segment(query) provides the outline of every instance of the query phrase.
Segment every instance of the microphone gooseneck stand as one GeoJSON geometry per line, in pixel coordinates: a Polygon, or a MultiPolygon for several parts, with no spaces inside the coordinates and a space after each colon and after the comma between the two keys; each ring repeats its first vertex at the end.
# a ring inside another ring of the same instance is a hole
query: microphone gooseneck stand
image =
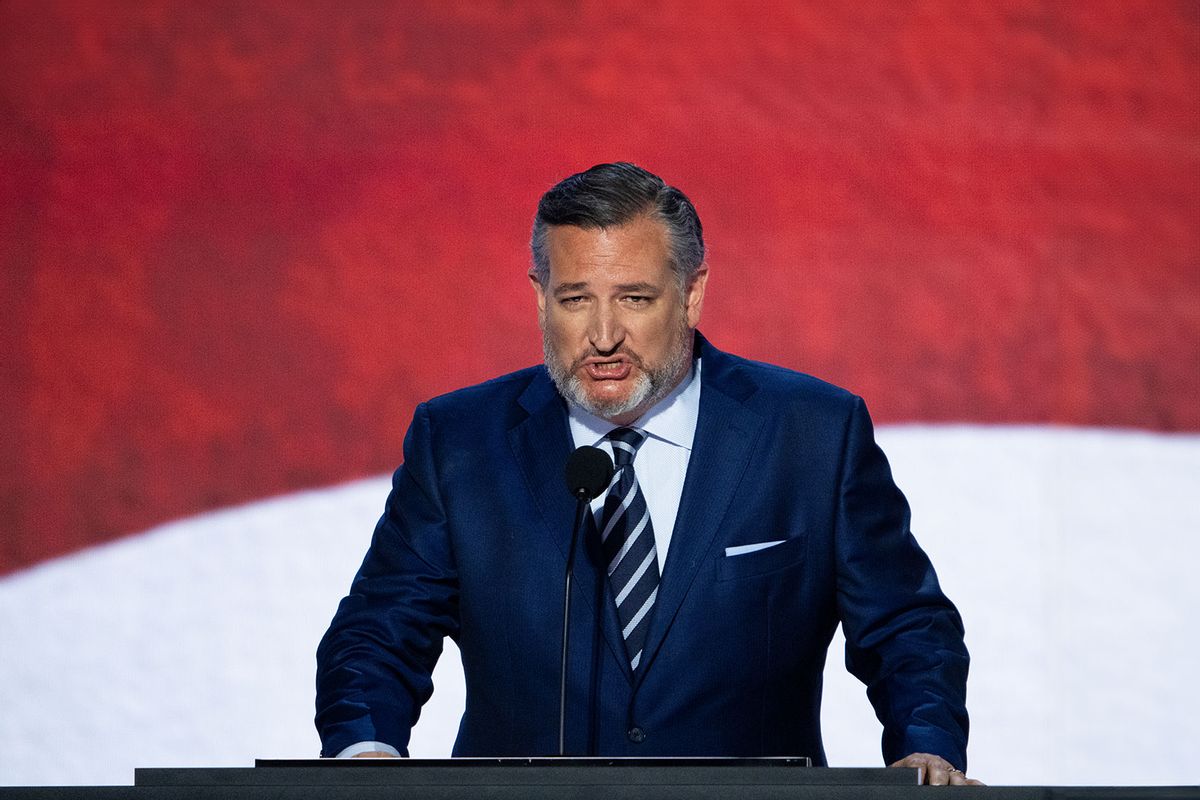
{"type": "Polygon", "coordinates": [[[614,471],[613,462],[606,452],[598,448],[586,446],[576,449],[568,460],[566,470],[567,487],[577,501],[575,518],[569,546],[564,582],[563,615],[560,679],[560,708],[558,750],[558,756],[565,756],[566,695],[568,659],[569,627],[573,570],[578,543],[590,510],[590,502],[606,489],[612,478],[614,471]]]}

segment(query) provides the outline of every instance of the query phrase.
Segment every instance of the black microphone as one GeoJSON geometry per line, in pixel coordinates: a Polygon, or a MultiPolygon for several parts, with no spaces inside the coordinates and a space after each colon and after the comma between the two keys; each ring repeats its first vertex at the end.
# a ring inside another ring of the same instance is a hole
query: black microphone
{"type": "Polygon", "coordinates": [[[575,498],[591,501],[606,489],[614,473],[613,461],[605,451],[596,447],[584,446],[576,449],[567,460],[566,475],[567,488],[575,498]]]}
{"type": "Polygon", "coordinates": [[[565,476],[568,490],[577,500],[576,516],[570,542],[564,584],[562,648],[561,653],[560,694],[559,756],[565,755],[566,688],[571,586],[576,547],[591,501],[606,489],[614,474],[613,461],[605,451],[596,447],[584,446],[576,449],[567,460],[565,476]]]}

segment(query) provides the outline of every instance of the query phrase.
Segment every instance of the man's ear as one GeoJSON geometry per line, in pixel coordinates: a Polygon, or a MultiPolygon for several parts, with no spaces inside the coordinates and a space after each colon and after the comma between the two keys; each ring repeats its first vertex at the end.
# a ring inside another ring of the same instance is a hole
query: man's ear
{"type": "Polygon", "coordinates": [[[538,311],[538,317],[539,327],[544,328],[545,321],[546,299],[545,290],[535,272],[531,269],[528,274],[528,276],[535,292],[538,311]]]}
{"type": "Polygon", "coordinates": [[[701,265],[690,281],[685,293],[685,302],[688,324],[690,328],[695,329],[700,321],[708,273],[707,265],[701,265]]]}

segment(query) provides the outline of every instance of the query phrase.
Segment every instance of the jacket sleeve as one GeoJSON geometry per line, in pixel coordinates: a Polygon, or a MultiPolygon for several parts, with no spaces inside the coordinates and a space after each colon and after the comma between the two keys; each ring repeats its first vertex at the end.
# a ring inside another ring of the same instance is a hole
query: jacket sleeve
{"type": "Polygon", "coordinates": [[[957,610],[941,591],[933,567],[911,533],[909,505],[894,482],[886,458],[874,440],[872,423],[862,400],[857,397],[847,424],[844,460],[841,468],[835,541],[838,569],[838,606],[846,638],[846,667],[867,686],[867,694],[883,727],[882,748],[886,764],[916,752],[936,753],[965,771],[968,722],[965,699],[969,658],[963,639],[964,630],[957,610]]]}
{"type": "Polygon", "coordinates": [[[316,724],[322,743],[322,756],[333,756],[352,744],[367,741],[385,742],[407,756],[411,728],[417,721],[422,704],[432,695],[432,673],[446,636],[458,636],[458,579],[444,510],[437,483],[428,406],[419,406],[404,442],[404,463],[394,474],[393,487],[363,563],[317,650],[316,724]]]}

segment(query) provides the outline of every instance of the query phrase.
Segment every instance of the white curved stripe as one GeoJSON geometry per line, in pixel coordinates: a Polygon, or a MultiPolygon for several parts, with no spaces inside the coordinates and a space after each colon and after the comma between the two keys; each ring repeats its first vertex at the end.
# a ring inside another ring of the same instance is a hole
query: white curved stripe
{"type": "Polygon", "coordinates": [[[616,439],[610,439],[610,442],[614,448],[619,448],[629,454],[630,462],[636,454],[636,448],[623,441],[616,439]]]}

